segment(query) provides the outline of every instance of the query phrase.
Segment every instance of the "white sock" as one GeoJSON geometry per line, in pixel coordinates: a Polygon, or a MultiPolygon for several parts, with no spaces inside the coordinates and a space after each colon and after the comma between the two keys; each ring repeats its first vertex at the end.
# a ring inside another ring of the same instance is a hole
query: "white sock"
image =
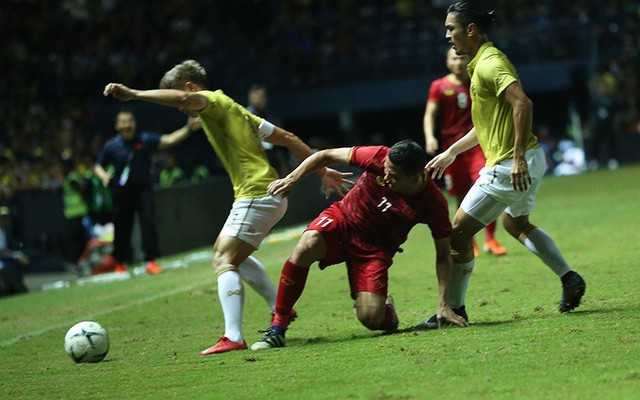
{"type": "Polygon", "coordinates": [[[524,242],[525,246],[542,260],[548,267],[554,271],[559,278],[571,270],[570,266],[566,262],[561,253],[550,236],[546,232],[539,228],[535,228],[527,234],[527,237],[524,242]]]}
{"type": "Polygon", "coordinates": [[[465,263],[453,263],[453,267],[451,272],[450,283],[448,293],[448,303],[451,308],[458,308],[465,305],[465,299],[470,277],[474,267],[475,258],[470,261],[465,263]]]}
{"type": "Polygon", "coordinates": [[[275,312],[275,307],[277,291],[274,285],[267,274],[265,268],[258,259],[250,255],[246,260],[239,265],[239,271],[240,275],[268,304],[272,312],[275,312]]]}
{"type": "Polygon", "coordinates": [[[218,288],[218,293],[224,316],[225,326],[225,331],[224,336],[231,340],[239,343],[243,343],[242,326],[242,317],[244,298],[244,291],[241,279],[239,273],[233,270],[229,270],[218,276],[217,280],[218,288]]]}

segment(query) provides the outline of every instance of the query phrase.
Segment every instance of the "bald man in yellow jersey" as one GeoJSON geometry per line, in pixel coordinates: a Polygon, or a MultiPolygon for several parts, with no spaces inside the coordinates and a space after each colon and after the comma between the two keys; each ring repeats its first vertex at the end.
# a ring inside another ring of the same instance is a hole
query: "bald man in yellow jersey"
{"type": "MultiPolygon", "coordinates": [[[[208,91],[206,70],[195,60],[186,60],[166,73],[160,83],[160,90],[138,90],[116,83],[109,83],[104,90],[104,96],[112,96],[121,101],[136,100],[176,107],[192,116],[198,116],[209,141],[229,175],[234,189],[234,204],[227,220],[214,244],[213,266],[217,277],[218,293],[225,321],[225,332],[215,345],[204,350],[199,354],[204,355],[247,349],[242,332],[242,312],[244,297],[244,289],[241,277],[267,301],[273,313],[275,309],[276,289],[260,262],[251,255],[258,247],[271,228],[281,219],[287,209],[287,198],[267,194],[267,186],[279,176],[269,163],[261,144],[261,140],[284,146],[302,160],[312,154],[312,150],[294,134],[276,126],[263,119],[252,114],[220,90],[208,91]]],[[[317,173],[321,176],[324,192],[328,196],[331,189],[342,194],[350,183],[345,177],[351,174],[324,168],[317,173]]]]}
{"type": "MultiPolygon", "coordinates": [[[[560,312],[567,312],[578,306],[585,291],[586,283],[567,263],[551,238],[547,233],[529,222],[529,215],[533,208],[541,180],[546,170],[545,155],[531,131],[532,119],[532,103],[522,89],[516,70],[507,57],[488,40],[487,30],[495,21],[494,11],[485,10],[478,1],[459,1],[449,6],[445,22],[446,36],[457,53],[473,57],[467,68],[471,79],[472,119],[474,127],[463,137],[442,153],[433,158],[427,165],[427,170],[431,170],[434,176],[440,176],[459,154],[479,144],[487,159],[485,167],[480,171],[480,177],[464,198],[458,211],[454,217],[451,243],[454,266],[453,270],[450,306],[466,317],[464,300],[469,279],[474,263],[472,236],[502,214],[504,226],[508,232],[536,255],[561,278],[563,289],[559,307],[560,312]]],[[[432,317],[419,325],[426,328],[433,328],[437,318],[432,317]]]]}

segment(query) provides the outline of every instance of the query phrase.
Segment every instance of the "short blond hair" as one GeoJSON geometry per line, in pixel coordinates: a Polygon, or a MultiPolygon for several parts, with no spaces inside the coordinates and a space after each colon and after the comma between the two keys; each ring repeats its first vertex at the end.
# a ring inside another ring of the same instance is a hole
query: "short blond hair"
{"type": "Polygon", "coordinates": [[[191,82],[203,88],[207,88],[207,76],[205,68],[201,64],[194,60],[188,59],[179,64],[175,65],[172,69],[165,73],[160,82],[160,88],[167,89],[182,89],[187,82],[191,82]]]}

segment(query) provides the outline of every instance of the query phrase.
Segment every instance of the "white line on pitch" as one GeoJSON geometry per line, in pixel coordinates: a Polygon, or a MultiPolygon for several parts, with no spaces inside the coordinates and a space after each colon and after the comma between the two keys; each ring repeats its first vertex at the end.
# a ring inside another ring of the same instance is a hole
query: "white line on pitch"
{"type": "Polygon", "coordinates": [[[97,317],[147,303],[188,291],[207,284],[202,282],[197,282],[168,291],[134,301],[133,302],[109,308],[100,312],[89,314],[69,322],[62,323],[38,329],[21,335],[17,337],[0,342],[0,347],[4,347],[12,345],[23,340],[27,340],[41,335],[55,329],[62,329],[66,327],[70,327],[72,324],[81,320],[92,320],[97,317]]]}

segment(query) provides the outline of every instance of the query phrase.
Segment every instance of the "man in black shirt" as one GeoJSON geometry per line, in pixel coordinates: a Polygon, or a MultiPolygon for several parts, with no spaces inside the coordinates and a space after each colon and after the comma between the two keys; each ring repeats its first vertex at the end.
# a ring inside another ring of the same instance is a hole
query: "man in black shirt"
{"type": "Polygon", "coordinates": [[[132,260],[131,237],[135,214],[139,213],[142,237],[142,246],[145,258],[147,273],[156,274],[164,272],[156,262],[159,253],[152,194],[150,169],[154,150],[170,148],[183,141],[194,130],[200,129],[199,119],[190,117],[185,126],[169,134],[162,135],[150,132],[137,133],[135,115],[130,111],[121,111],[116,116],[115,129],[119,133],[105,144],[94,168],[94,173],[99,177],[103,184],[111,189],[114,203],[113,217],[114,221],[114,249],[113,254],[116,272],[127,272],[126,264],[132,260]],[[110,165],[112,172],[107,171],[110,165]]]}

